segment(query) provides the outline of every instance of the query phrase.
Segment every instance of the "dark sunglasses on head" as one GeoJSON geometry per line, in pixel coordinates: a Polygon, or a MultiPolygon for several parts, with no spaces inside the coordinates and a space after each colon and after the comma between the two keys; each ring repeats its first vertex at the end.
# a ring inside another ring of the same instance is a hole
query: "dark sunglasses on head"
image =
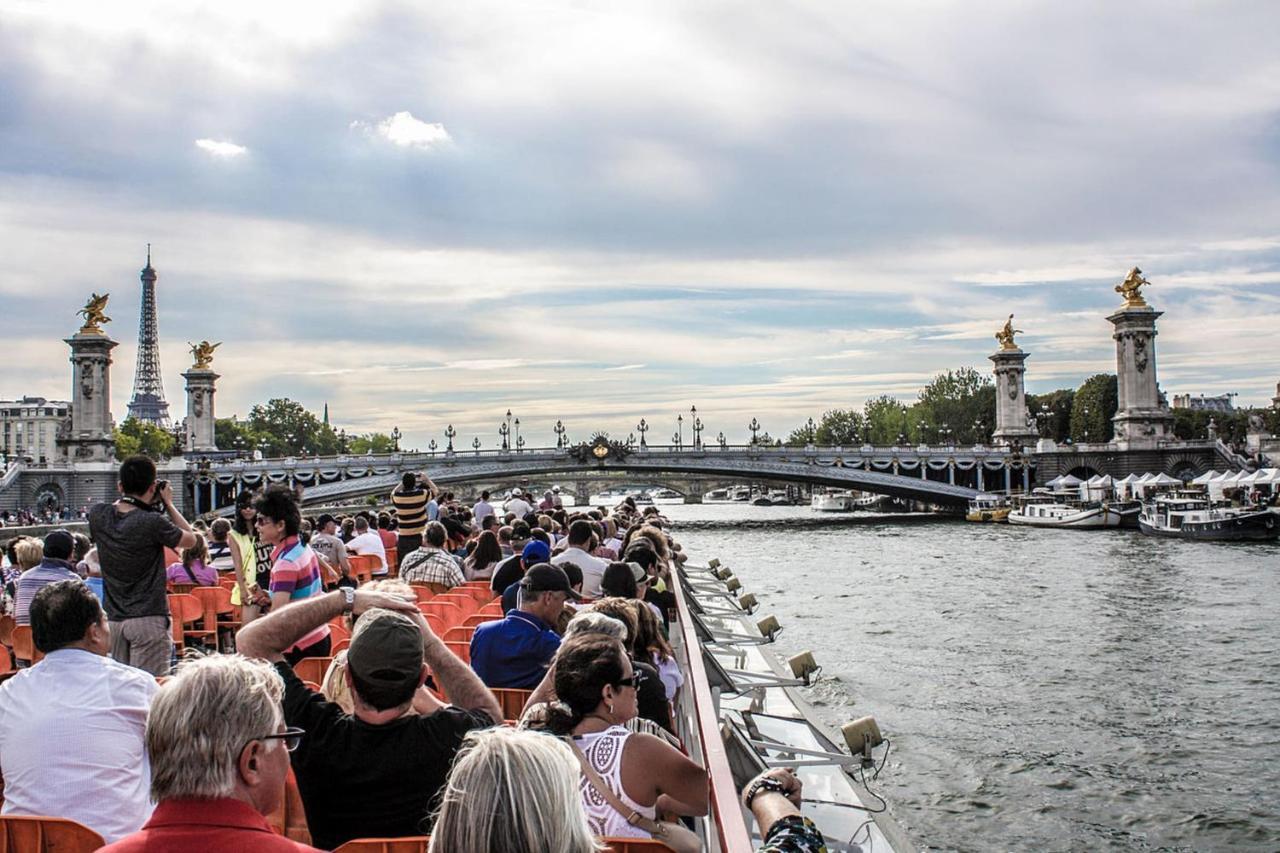
{"type": "Polygon", "coordinates": [[[300,744],[300,742],[305,733],[305,729],[294,727],[288,727],[284,732],[276,733],[260,736],[255,740],[264,740],[279,739],[283,740],[285,748],[288,752],[292,752],[296,750],[300,744]]]}

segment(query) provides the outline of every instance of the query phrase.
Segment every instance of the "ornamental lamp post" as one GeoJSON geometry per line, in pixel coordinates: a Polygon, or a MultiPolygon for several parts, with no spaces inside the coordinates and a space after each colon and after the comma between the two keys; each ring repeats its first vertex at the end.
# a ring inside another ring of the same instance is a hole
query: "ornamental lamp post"
{"type": "Polygon", "coordinates": [[[446,450],[446,452],[452,453],[454,450],[453,439],[457,434],[451,423],[446,428],[445,433],[448,443],[446,450]]]}
{"type": "Polygon", "coordinates": [[[758,444],[757,432],[762,428],[757,419],[753,417],[747,428],[752,432],[751,444],[754,446],[758,444]]]}
{"type": "Polygon", "coordinates": [[[510,430],[506,422],[502,422],[498,428],[498,432],[502,440],[501,443],[501,448],[504,452],[509,449],[508,438],[510,430]]]}
{"type": "Polygon", "coordinates": [[[523,445],[519,434],[520,420],[518,417],[514,419],[514,433],[517,445],[522,447],[523,445]]]}
{"type": "Polygon", "coordinates": [[[553,430],[557,436],[557,449],[562,449],[564,445],[563,440],[566,430],[561,420],[557,420],[553,430]]]}
{"type": "Polygon", "coordinates": [[[479,455],[479,451],[481,446],[481,442],[478,436],[474,436],[472,444],[473,448],[477,456],[479,455]]]}
{"type": "Polygon", "coordinates": [[[816,428],[815,423],[812,417],[810,417],[807,422],[807,427],[809,440],[808,443],[812,445],[816,443],[816,428]]]}
{"type": "Polygon", "coordinates": [[[525,445],[525,439],[521,436],[517,436],[516,441],[517,452],[522,452],[525,445]]]}
{"type": "Polygon", "coordinates": [[[428,447],[430,451],[433,456],[437,449],[438,445],[434,438],[429,441],[428,447]]]}
{"type": "Polygon", "coordinates": [[[391,435],[393,442],[393,450],[397,452],[399,451],[399,442],[402,434],[398,427],[394,425],[391,435]]]}
{"type": "Polygon", "coordinates": [[[682,435],[683,419],[682,415],[677,415],[677,432],[675,436],[675,443],[677,451],[682,449],[682,435]]]}
{"type": "Polygon", "coordinates": [[[726,448],[727,444],[726,437],[722,431],[717,434],[717,442],[719,446],[722,451],[726,448]]]}
{"type": "Polygon", "coordinates": [[[642,418],[635,428],[640,434],[640,447],[642,450],[647,449],[645,434],[650,428],[647,424],[646,420],[642,418]]]}

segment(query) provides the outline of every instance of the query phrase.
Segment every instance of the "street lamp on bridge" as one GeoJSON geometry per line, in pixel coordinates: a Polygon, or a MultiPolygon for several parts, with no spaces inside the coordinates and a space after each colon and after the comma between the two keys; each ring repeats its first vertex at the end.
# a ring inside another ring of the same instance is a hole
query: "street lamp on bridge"
{"type": "Polygon", "coordinates": [[[566,430],[561,420],[557,420],[553,430],[557,436],[557,449],[562,449],[564,445],[563,441],[566,430]]]}
{"type": "Polygon", "coordinates": [[[696,404],[691,407],[691,424],[694,434],[694,450],[702,450],[701,433],[703,429],[703,424],[697,414],[696,404]]]}
{"type": "Polygon", "coordinates": [[[498,431],[501,438],[501,449],[505,451],[509,449],[508,438],[510,431],[508,424],[504,422],[500,424],[498,431]]]}
{"type": "Polygon", "coordinates": [[[682,450],[682,435],[683,419],[682,415],[677,415],[677,431],[675,438],[676,450],[682,450]]]}
{"type": "Polygon", "coordinates": [[[519,434],[520,420],[517,416],[514,421],[514,432],[516,443],[518,448],[523,447],[523,442],[519,434]]]}
{"type": "Polygon", "coordinates": [[[435,439],[430,439],[428,446],[431,453],[433,456],[437,449],[438,445],[435,439]]]}
{"type": "Polygon", "coordinates": [[[393,450],[399,452],[399,442],[402,434],[398,427],[394,425],[391,435],[393,442],[393,450]]]}
{"type": "Polygon", "coordinates": [[[757,432],[762,428],[757,419],[754,416],[747,428],[752,432],[751,444],[754,446],[758,444],[757,432]]]}
{"type": "Polygon", "coordinates": [[[640,449],[647,449],[645,434],[650,428],[647,424],[646,420],[642,418],[635,428],[640,434],[640,449]]]}
{"type": "Polygon", "coordinates": [[[478,456],[481,445],[481,442],[478,436],[474,436],[472,444],[473,448],[475,452],[478,456]]]}
{"type": "Polygon", "coordinates": [[[453,438],[457,435],[456,431],[450,423],[445,430],[445,435],[448,441],[446,452],[452,453],[454,451],[453,438]]]}
{"type": "Polygon", "coordinates": [[[811,446],[816,443],[816,426],[812,417],[809,417],[807,422],[808,442],[811,446]]]}
{"type": "Polygon", "coordinates": [[[726,437],[722,431],[717,434],[717,442],[721,450],[725,450],[727,443],[726,437]]]}

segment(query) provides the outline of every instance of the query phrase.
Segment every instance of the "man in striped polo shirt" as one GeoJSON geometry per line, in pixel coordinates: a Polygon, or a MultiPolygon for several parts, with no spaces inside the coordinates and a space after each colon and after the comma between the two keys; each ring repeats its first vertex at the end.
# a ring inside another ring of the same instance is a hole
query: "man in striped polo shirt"
{"type": "Polygon", "coordinates": [[[401,485],[391,492],[391,500],[396,510],[398,525],[397,551],[398,563],[402,564],[406,556],[421,547],[423,532],[428,520],[427,504],[439,493],[435,485],[423,472],[415,473],[407,472],[403,475],[401,485]]]}

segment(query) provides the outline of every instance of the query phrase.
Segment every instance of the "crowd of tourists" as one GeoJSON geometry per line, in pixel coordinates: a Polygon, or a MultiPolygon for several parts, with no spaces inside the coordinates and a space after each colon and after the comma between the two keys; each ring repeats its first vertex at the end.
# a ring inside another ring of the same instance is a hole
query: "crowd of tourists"
{"type": "MultiPolygon", "coordinates": [[[[550,492],[538,500],[518,493],[501,508],[486,493],[468,506],[421,475],[406,474],[386,510],[304,518],[295,492],[280,486],[237,496],[231,518],[193,525],[183,517],[149,459],[127,458],[119,471],[120,499],[88,508],[88,536],[60,530],[7,543],[2,607],[15,626],[28,626],[39,660],[18,660],[0,685],[0,757],[4,814],[69,818],[101,834],[110,852],[333,849],[356,838],[431,835],[431,851],[595,851],[601,837],[656,837],[678,850],[698,849],[689,820],[709,813],[708,772],[682,750],[670,710],[686,681],[668,638],[675,607],[673,574],[685,558],[657,510],[625,501],[612,509],[566,510],[550,492]],[[173,588],[229,586],[239,624],[178,658],[167,596],[173,588]],[[467,661],[445,644],[417,603],[419,586],[437,593],[470,588],[501,602],[502,615],[475,627],[467,661]],[[280,810],[291,771],[314,848],[274,832],[267,818],[280,810]],[[305,658],[330,658],[338,624],[350,632],[319,684],[306,683],[294,670],[305,658]],[[531,690],[517,720],[505,713],[494,689],[531,690]],[[355,564],[374,566],[363,583],[355,564]]],[[[824,850],[821,833],[799,813],[801,782],[787,769],[772,769],[749,782],[741,796],[760,826],[765,851],[824,850]]]]}

